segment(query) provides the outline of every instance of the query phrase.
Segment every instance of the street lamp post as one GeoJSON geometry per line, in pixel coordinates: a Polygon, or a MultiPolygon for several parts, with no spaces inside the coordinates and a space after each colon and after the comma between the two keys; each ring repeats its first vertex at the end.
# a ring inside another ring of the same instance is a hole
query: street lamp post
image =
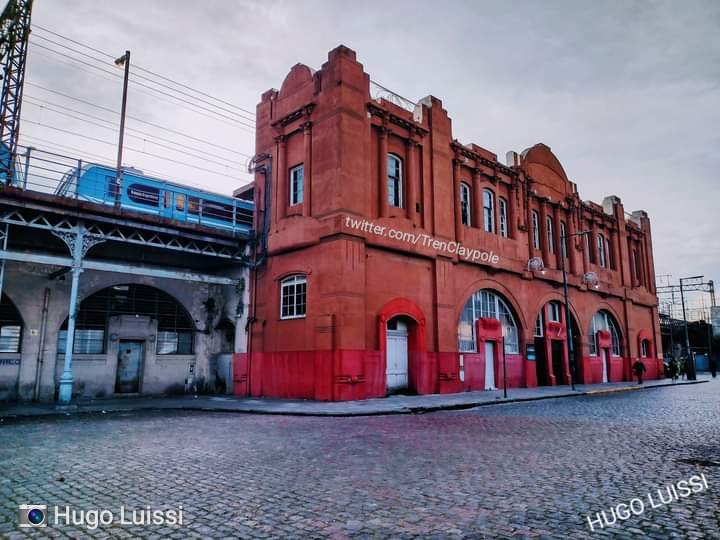
{"type": "Polygon", "coordinates": [[[680,278],[679,282],[680,284],[680,290],[684,327],[685,338],[686,356],[687,378],[689,380],[696,380],[695,362],[691,352],[689,339],[688,320],[687,322],[683,284],[684,281],[701,279],[705,276],[693,276],[691,277],[680,278]]]}
{"type": "Polygon", "coordinates": [[[115,187],[115,206],[120,206],[122,189],[122,158],[125,120],[126,112],[127,96],[130,61],[130,52],[128,49],[124,55],[115,60],[115,65],[119,67],[124,67],[124,75],[120,125],[116,170],[115,187]]]}

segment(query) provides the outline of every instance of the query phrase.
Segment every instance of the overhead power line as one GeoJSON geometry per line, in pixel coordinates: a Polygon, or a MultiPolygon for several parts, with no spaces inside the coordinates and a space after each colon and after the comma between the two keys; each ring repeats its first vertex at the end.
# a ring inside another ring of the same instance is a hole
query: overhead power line
{"type": "MultiPolygon", "coordinates": [[[[63,110],[56,108],[61,106],[44,100],[36,100],[41,103],[36,102],[35,98],[25,99],[28,104],[68,117],[117,132],[118,126],[112,121],[80,111],[66,107],[62,107],[63,110]],[[80,118],[68,113],[75,113],[89,118],[93,120],[110,124],[109,126],[101,125],[84,118],[80,118]]],[[[225,161],[230,164],[243,166],[244,162],[233,160],[225,156],[215,154],[199,148],[187,145],[140,130],[133,128],[126,128],[126,132],[137,133],[143,137],[132,135],[129,136],[153,143],[148,137],[176,145],[184,149],[200,152],[207,156],[214,157],[225,161]]],[[[247,158],[253,157],[239,152],[235,153],[247,158]]]]}
{"type": "MultiPolygon", "coordinates": [[[[157,158],[163,160],[206,172],[229,178],[236,181],[242,181],[241,179],[224,173],[208,169],[189,163],[184,162],[149,152],[139,149],[126,146],[125,149],[142,154],[157,158]]],[[[116,146],[115,142],[108,141],[69,130],[30,120],[24,120],[24,122],[61,132],[110,146],[116,146]]]]}
{"type": "MultiPolygon", "coordinates": [[[[233,149],[214,143],[214,142],[203,139],[154,123],[148,121],[131,115],[126,115],[126,118],[172,133],[182,136],[191,140],[216,147],[216,148],[238,153],[247,157],[248,155],[233,149]]],[[[113,109],[55,90],[28,81],[26,84],[47,92],[102,110],[113,114],[119,116],[119,112],[113,109]]]]}
{"type": "MultiPolygon", "coordinates": [[[[255,116],[254,112],[222,99],[218,98],[207,93],[180,82],[160,74],[138,65],[133,65],[134,68],[181,87],[234,108],[247,114],[255,116]]],[[[116,58],[106,51],[101,50],[39,25],[34,24],[33,27],[65,40],[112,59],[116,58]]]]}
{"type": "MultiPolygon", "coordinates": [[[[32,144],[25,144],[19,145],[26,149],[31,146],[35,152],[50,153],[47,149],[63,152],[70,152],[74,154],[73,159],[80,159],[87,163],[91,163],[95,162],[109,166],[114,161],[112,157],[89,152],[87,150],[59,143],[33,135],[21,134],[21,140],[27,143],[28,141],[32,144]]],[[[167,178],[173,181],[191,186],[198,184],[196,179],[189,179],[173,174],[170,175],[142,166],[143,173],[148,173],[159,179],[167,178]]],[[[65,154],[55,154],[59,157],[70,159],[65,154]]],[[[230,183],[226,180],[220,180],[224,182],[230,183]]]]}
{"type": "MultiPolygon", "coordinates": [[[[231,125],[236,124],[243,127],[248,128],[254,133],[254,125],[247,123],[251,120],[234,118],[226,114],[204,106],[199,105],[181,97],[179,97],[136,80],[136,77],[130,77],[129,81],[131,85],[139,86],[183,104],[181,107],[203,116],[209,116],[198,111],[203,111],[217,116],[218,118],[211,118],[218,121],[222,121],[231,125]]],[[[122,79],[121,75],[85,61],[68,55],[64,53],[34,42],[33,46],[38,47],[63,57],[74,62],[87,66],[112,77],[122,79]]],[[[159,97],[140,91],[156,99],[159,97]]]]}

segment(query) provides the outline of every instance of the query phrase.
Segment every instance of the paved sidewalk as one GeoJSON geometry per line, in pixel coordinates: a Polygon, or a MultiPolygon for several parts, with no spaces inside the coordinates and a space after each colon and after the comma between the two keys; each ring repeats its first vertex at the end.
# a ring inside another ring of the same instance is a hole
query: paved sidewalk
{"type": "Polygon", "coordinates": [[[437,394],[416,396],[396,395],[389,397],[357,401],[329,402],[251,398],[239,398],[227,396],[135,397],[79,400],[70,405],[62,406],[52,403],[40,403],[0,404],[0,419],[13,418],[55,416],[84,413],[105,413],[150,410],[181,410],[311,416],[359,416],[420,413],[433,411],[466,409],[478,406],[629,391],[645,390],[659,387],[688,385],[705,383],[712,379],[706,376],[699,375],[697,381],[679,381],[673,384],[669,379],[646,381],[643,385],[627,382],[587,385],[576,385],[576,391],[567,386],[508,389],[508,398],[504,399],[502,390],[465,392],[452,394],[437,394]]]}

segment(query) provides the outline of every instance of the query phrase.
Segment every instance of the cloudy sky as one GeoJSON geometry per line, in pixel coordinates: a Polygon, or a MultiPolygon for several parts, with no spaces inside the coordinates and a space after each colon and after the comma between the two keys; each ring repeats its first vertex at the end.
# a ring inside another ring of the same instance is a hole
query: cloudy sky
{"type": "MultiPolygon", "coordinates": [[[[121,92],[120,71],[105,57],[107,74],[97,69],[97,62],[62,48],[60,44],[104,58],[40,29],[53,31],[117,56],[131,49],[132,63],[253,112],[261,92],[280,85],[288,69],[298,61],[319,68],[330,50],[341,43],[353,48],[373,80],[414,101],[431,93],[440,98],[453,119],[454,135],[464,143],[474,142],[501,155],[542,141],[553,149],[585,199],[600,201],[606,194],[619,194],[627,211],[645,209],[652,218],[657,275],[701,275],[720,280],[720,182],[717,176],[720,169],[720,2],[544,1],[448,1],[440,11],[438,2],[396,2],[175,0],[64,0],[35,2],[28,74],[26,92],[34,102],[24,108],[26,143],[60,150],[74,148],[113,163],[117,134],[110,127],[118,115],[43,90],[49,88],[118,111],[121,92]],[[55,113],[50,107],[70,108],[105,119],[95,125],[55,113]],[[61,57],[59,51],[96,66],[92,67],[61,57]],[[70,130],[105,142],[78,137],[70,130]]],[[[196,137],[193,141],[130,119],[127,127],[186,144],[185,155],[154,144],[153,137],[135,132],[123,162],[227,193],[248,178],[239,169],[253,149],[252,128],[238,124],[241,112],[227,105],[227,119],[205,111],[194,111],[143,87],[130,85],[128,115],[196,137]]]]}

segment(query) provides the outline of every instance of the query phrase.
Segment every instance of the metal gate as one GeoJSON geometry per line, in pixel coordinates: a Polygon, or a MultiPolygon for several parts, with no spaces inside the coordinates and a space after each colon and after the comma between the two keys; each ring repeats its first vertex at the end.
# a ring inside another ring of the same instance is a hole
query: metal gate
{"type": "Polygon", "coordinates": [[[408,384],[408,334],[407,327],[403,322],[397,321],[397,329],[393,330],[387,330],[387,364],[386,371],[387,391],[391,392],[407,388],[408,384]]]}

